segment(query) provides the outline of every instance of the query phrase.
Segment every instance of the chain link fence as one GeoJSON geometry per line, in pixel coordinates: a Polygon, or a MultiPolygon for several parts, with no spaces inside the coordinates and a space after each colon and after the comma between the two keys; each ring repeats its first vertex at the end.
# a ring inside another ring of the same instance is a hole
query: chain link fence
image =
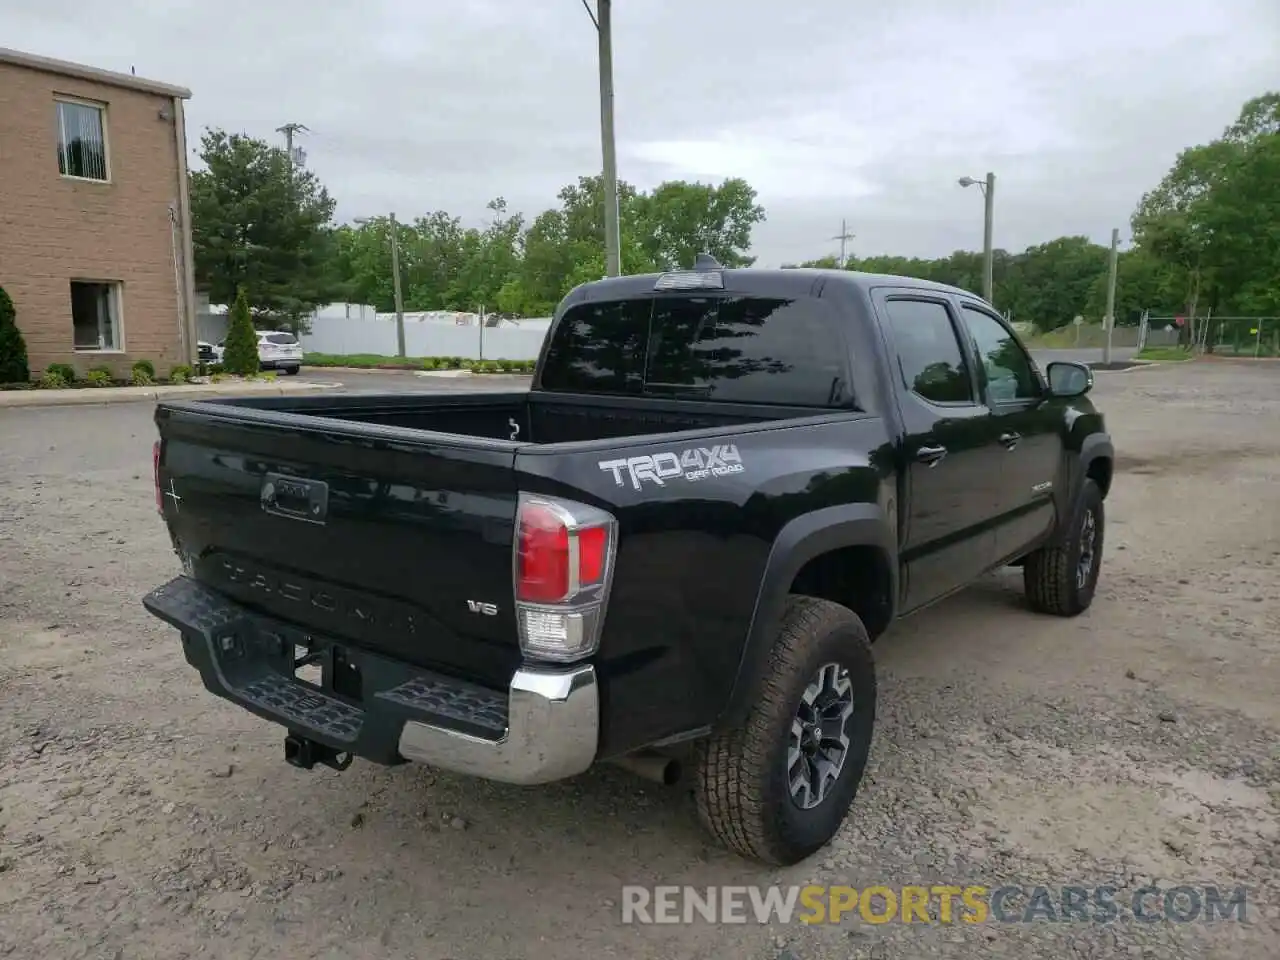
{"type": "Polygon", "coordinates": [[[1139,342],[1141,346],[1185,345],[1200,353],[1247,357],[1280,357],[1280,317],[1171,317],[1146,316],[1143,320],[1139,342]]]}

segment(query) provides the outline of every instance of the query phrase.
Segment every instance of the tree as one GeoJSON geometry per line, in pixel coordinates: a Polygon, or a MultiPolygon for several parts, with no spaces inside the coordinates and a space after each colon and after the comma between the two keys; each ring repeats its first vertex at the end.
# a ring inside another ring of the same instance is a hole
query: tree
{"type": "Polygon", "coordinates": [[[749,267],[756,259],[747,255],[753,227],[766,218],[763,207],[756,203],[757,192],[742,178],[729,178],[719,186],[683,181],[668,181],[661,184],[649,194],[639,196],[637,206],[641,221],[646,227],[639,242],[650,261],[664,268],[690,267],[698,253],[709,253],[727,267],[749,267]]]}
{"type": "Polygon", "coordinates": [[[16,311],[11,298],[4,289],[0,286],[0,383],[23,383],[30,380],[30,374],[27,350],[24,338],[16,323],[16,311]]]}
{"type": "Polygon", "coordinates": [[[1271,92],[1245,102],[1238,118],[1217,140],[1185,149],[1156,188],[1144,195],[1131,221],[1136,243],[1169,268],[1169,281],[1181,281],[1180,305],[1192,313],[1269,313],[1280,310],[1280,296],[1274,280],[1280,267],[1280,184],[1280,93],[1271,92]]]}
{"type": "Polygon", "coordinates": [[[207,167],[190,175],[195,280],[215,302],[229,303],[243,287],[259,315],[298,330],[312,309],[341,297],[343,290],[334,281],[335,240],[330,224],[335,202],[311,172],[298,168],[282,150],[247,136],[210,128],[202,138],[200,156],[207,167]]]}
{"type": "Polygon", "coordinates": [[[253,326],[251,312],[244,287],[240,287],[229,313],[228,331],[224,342],[223,367],[229,372],[243,376],[249,376],[258,373],[260,365],[256,334],[253,326]]]}

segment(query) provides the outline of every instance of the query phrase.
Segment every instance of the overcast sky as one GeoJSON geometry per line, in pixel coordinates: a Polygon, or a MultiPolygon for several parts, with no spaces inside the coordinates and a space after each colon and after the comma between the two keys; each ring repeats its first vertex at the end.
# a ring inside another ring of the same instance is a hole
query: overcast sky
{"type": "MultiPolygon", "coordinates": [[[[1086,234],[1105,244],[1114,225],[1127,237],[1128,219],[1142,192],[1155,184],[1182,147],[1215,137],[1249,97],[1280,87],[1280,0],[863,0],[615,0],[615,74],[619,176],[645,189],[669,178],[713,180],[742,175],[757,188],[769,219],[755,232],[754,251],[765,266],[835,253],[841,218],[848,218],[853,252],[932,256],[982,245],[982,195],[956,185],[957,177],[996,172],[996,245],[1015,250],[1065,234],[1086,234]]],[[[307,162],[338,200],[339,220],[393,210],[403,219],[442,208],[480,225],[488,199],[500,194],[531,217],[551,204],[560,185],[601,169],[595,30],[579,0],[101,0],[90,17],[82,0],[0,0],[3,45],[188,86],[188,134],[194,144],[206,125],[282,141],[274,129],[289,120],[307,125],[307,162]]]]}

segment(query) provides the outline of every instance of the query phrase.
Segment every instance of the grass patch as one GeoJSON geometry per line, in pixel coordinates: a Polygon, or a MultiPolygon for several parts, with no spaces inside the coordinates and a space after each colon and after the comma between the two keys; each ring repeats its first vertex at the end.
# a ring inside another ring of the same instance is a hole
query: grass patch
{"type": "Polygon", "coordinates": [[[1177,346],[1157,346],[1145,348],[1135,355],[1135,359],[1163,362],[1178,362],[1192,359],[1193,355],[1190,350],[1177,346]]]}

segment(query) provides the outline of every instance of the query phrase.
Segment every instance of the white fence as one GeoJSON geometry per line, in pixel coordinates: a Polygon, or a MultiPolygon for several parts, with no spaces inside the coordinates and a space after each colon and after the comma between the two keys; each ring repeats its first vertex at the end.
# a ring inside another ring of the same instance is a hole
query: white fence
{"type": "MultiPolygon", "coordinates": [[[[508,322],[496,327],[481,327],[477,313],[432,311],[405,314],[405,352],[408,357],[458,357],[466,359],[536,360],[550,324],[550,318],[525,319],[516,324],[508,322]]],[[[365,354],[393,357],[398,353],[395,314],[376,313],[371,306],[354,304],[331,304],[317,310],[309,320],[311,331],[300,338],[306,352],[344,355],[365,354]]],[[[216,344],[225,338],[227,326],[226,306],[200,302],[197,312],[198,339],[216,344]]]]}
{"type": "MultiPolygon", "coordinates": [[[[405,354],[409,357],[459,357],[467,359],[495,359],[524,360],[537,359],[547,331],[546,324],[531,320],[527,326],[484,327],[477,324],[466,325],[405,315],[405,354]]],[[[398,353],[395,315],[380,314],[372,318],[317,316],[311,320],[311,331],[300,338],[306,352],[346,355],[363,354],[394,356],[398,353]]]]}

